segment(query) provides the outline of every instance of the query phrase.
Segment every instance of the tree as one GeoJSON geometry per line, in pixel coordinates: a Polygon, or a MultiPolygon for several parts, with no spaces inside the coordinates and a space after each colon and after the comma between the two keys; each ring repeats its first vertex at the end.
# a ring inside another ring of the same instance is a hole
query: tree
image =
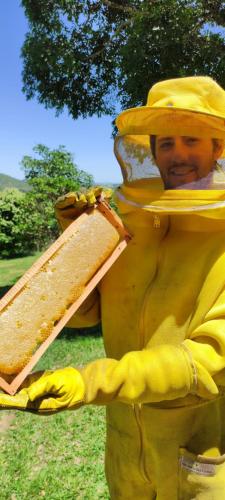
{"type": "Polygon", "coordinates": [[[89,188],[93,183],[93,176],[79,169],[74,162],[72,154],[66,150],[64,146],[60,146],[56,149],[51,150],[46,146],[42,144],[39,144],[32,148],[37,157],[25,156],[23,158],[21,164],[24,171],[26,180],[32,189],[32,192],[42,200],[46,200],[54,202],[58,196],[62,195],[69,191],[78,190],[81,188],[89,188]]]}
{"type": "Polygon", "coordinates": [[[113,115],[119,108],[139,105],[145,102],[149,87],[157,81],[173,77],[199,74],[212,76],[225,87],[225,43],[223,34],[216,27],[225,25],[225,3],[217,0],[82,0],[21,0],[29,23],[30,29],[26,37],[22,52],[24,64],[23,77],[23,89],[28,99],[36,97],[47,107],[54,107],[59,113],[65,106],[74,118],[105,114],[113,115]]]}
{"type": "Polygon", "coordinates": [[[26,198],[28,205],[27,209],[32,211],[35,214],[36,248],[41,249],[56,238],[59,234],[59,230],[54,212],[54,205],[57,198],[69,191],[76,191],[85,188],[89,188],[93,183],[93,177],[89,174],[79,169],[74,163],[72,154],[66,150],[64,146],[60,146],[56,149],[51,150],[43,144],[39,144],[32,149],[37,157],[24,156],[21,163],[25,174],[25,179],[32,189],[27,193],[26,198]]]}
{"type": "Polygon", "coordinates": [[[40,144],[33,148],[36,157],[24,156],[22,162],[26,180],[31,189],[28,192],[24,193],[15,188],[6,189],[0,192],[0,258],[10,258],[28,255],[32,253],[43,249],[59,236],[59,230],[54,212],[54,204],[58,196],[62,195],[69,191],[90,187],[93,183],[93,177],[80,169],[74,164],[72,155],[62,145],[57,149],[50,150],[47,146],[40,144]]]}
{"type": "Polygon", "coordinates": [[[30,254],[37,249],[36,238],[38,231],[38,218],[34,211],[34,207],[28,202],[27,195],[15,188],[9,188],[0,192],[0,258],[10,258],[22,256],[30,254]]]}

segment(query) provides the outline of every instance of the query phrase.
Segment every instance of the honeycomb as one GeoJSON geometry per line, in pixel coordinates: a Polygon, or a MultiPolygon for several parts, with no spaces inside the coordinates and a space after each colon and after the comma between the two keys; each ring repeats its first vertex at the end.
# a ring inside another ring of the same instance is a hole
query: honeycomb
{"type": "Polygon", "coordinates": [[[74,232],[53,255],[26,284],[18,294],[3,310],[0,314],[0,373],[9,375],[17,374],[28,362],[37,348],[50,334],[57,323],[62,317],[72,303],[81,295],[89,281],[115,248],[119,240],[119,234],[115,228],[96,208],[76,226],[74,224],[74,232]]]}

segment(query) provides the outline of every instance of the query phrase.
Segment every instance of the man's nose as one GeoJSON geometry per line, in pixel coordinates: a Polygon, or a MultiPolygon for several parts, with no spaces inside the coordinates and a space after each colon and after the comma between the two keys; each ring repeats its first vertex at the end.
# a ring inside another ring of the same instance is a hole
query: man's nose
{"type": "Polygon", "coordinates": [[[188,154],[187,150],[185,146],[182,142],[178,140],[178,141],[175,142],[173,152],[173,158],[175,162],[186,162],[187,160],[188,154]]]}

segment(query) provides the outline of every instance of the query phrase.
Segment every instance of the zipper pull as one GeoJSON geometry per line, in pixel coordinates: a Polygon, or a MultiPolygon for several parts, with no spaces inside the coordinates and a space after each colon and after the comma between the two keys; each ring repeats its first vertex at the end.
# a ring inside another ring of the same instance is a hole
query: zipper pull
{"type": "Polygon", "coordinates": [[[156,228],[160,228],[160,219],[158,215],[153,215],[153,227],[156,228]]]}

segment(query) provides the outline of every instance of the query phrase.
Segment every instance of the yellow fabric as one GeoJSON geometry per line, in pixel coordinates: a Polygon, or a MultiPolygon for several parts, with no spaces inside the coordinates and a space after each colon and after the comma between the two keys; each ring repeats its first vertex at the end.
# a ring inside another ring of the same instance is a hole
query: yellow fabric
{"type": "Polygon", "coordinates": [[[76,315],[71,318],[67,324],[67,328],[85,328],[89,327],[94,326],[100,323],[101,319],[100,303],[99,298],[99,294],[96,288],[88,297],[85,301],[80,307],[76,315]]]}
{"type": "Polygon", "coordinates": [[[181,498],[214,498],[218,500],[225,496],[224,485],[221,479],[225,471],[225,464],[216,465],[213,476],[196,475],[195,471],[189,471],[188,483],[184,477],[186,469],[178,468],[179,450],[185,445],[185,449],[195,455],[220,456],[225,452],[224,404],[225,328],[224,276],[225,262],[225,214],[224,207],[195,212],[191,209],[204,199],[217,203],[225,197],[220,191],[202,193],[178,191],[164,192],[159,182],[154,180],[120,188],[127,199],[163,205],[164,210],[157,214],[159,224],[155,225],[155,210],[137,208],[116,196],[121,215],[133,238],[125,251],[104,279],[100,287],[103,332],[106,352],[111,359],[93,362],[82,370],[86,386],[86,401],[101,404],[107,401],[107,423],[106,470],[112,498],[155,498],[165,500],[181,498]],[[172,209],[178,204],[180,208],[179,214],[172,209]],[[172,374],[176,374],[177,386],[172,379],[172,374]],[[178,389],[179,382],[182,387],[180,394],[178,389]],[[197,385],[193,384],[195,376],[197,385]]]}
{"type": "Polygon", "coordinates": [[[149,211],[152,213],[164,214],[180,214],[182,215],[194,213],[203,217],[215,219],[224,219],[225,215],[225,190],[220,189],[200,190],[183,189],[173,190],[164,190],[162,182],[159,178],[138,180],[128,184],[123,184],[117,191],[115,195],[115,201],[125,213],[137,209],[149,211]]]}
{"type": "MultiPolygon", "coordinates": [[[[150,89],[146,106],[128,109],[122,112],[118,117],[116,122],[120,135],[134,135],[134,143],[143,142],[139,136],[160,135],[168,135],[173,136],[180,135],[185,136],[208,137],[212,137],[220,139],[225,139],[225,129],[224,125],[225,113],[225,91],[214,81],[208,77],[187,77],[185,78],[173,79],[160,82],[156,84],[150,89]]],[[[222,156],[225,157],[225,148],[222,156]]]]}
{"type": "Polygon", "coordinates": [[[132,404],[135,403],[152,403],[180,398],[192,393],[202,397],[210,398],[218,394],[218,389],[206,370],[202,367],[200,363],[192,363],[189,355],[187,351],[181,347],[168,345],[155,346],[148,350],[129,352],[119,361],[110,359],[94,361],[81,371],[86,386],[85,403],[91,403],[104,404],[114,400],[132,404]]]}

